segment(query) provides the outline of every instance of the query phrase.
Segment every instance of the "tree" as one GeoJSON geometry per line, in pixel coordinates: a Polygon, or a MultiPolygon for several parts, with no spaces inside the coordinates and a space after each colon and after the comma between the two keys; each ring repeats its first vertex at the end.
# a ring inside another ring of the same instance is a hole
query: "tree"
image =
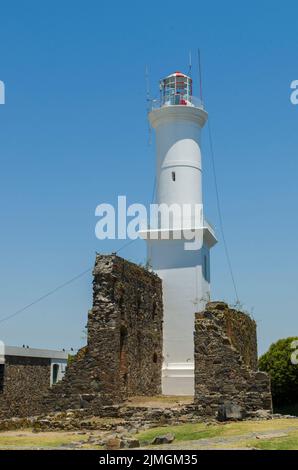
{"type": "Polygon", "coordinates": [[[297,362],[298,352],[297,353],[298,345],[298,337],[290,337],[288,338],[282,339],[271,345],[269,349],[259,360],[259,369],[270,374],[273,403],[276,406],[290,405],[298,403],[298,366],[297,362]]]}

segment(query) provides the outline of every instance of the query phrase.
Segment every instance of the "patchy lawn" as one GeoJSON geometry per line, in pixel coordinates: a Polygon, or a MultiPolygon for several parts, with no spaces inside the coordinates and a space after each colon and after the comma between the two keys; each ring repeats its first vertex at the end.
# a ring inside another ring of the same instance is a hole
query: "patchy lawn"
{"type": "MultiPolygon", "coordinates": [[[[173,426],[166,426],[156,427],[140,432],[135,435],[143,448],[160,449],[238,449],[254,448],[263,450],[298,450],[298,419],[275,419],[264,421],[251,421],[207,424],[203,423],[189,423],[173,426]],[[174,443],[156,446],[149,445],[156,436],[173,432],[175,438],[174,443]]],[[[103,436],[111,433],[102,431],[70,432],[62,431],[34,432],[30,429],[0,432],[0,450],[11,449],[69,449],[73,448],[102,450],[101,444],[103,436]]]]}
{"type": "MultiPolygon", "coordinates": [[[[285,437],[276,438],[265,440],[260,441],[256,443],[254,440],[253,445],[256,448],[263,450],[298,450],[298,431],[292,431],[294,432],[289,432],[289,435],[285,437]]],[[[248,445],[248,447],[252,445],[251,441],[248,445]]]]}
{"type": "Polygon", "coordinates": [[[258,421],[245,421],[239,422],[229,423],[222,425],[218,425],[224,427],[223,436],[234,436],[249,433],[256,433],[276,431],[280,430],[281,431],[292,427],[298,429],[298,419],[292,418],[294,419],[278,419],[258,421]]]}
{"type": "Polygon", "coordinates": [[[175,435],[175,441],[181,441],[198,440],[198,439],[215,437],[221,435],[223,431],[223,426],[214,425],[208,426],[202,423],[194,424],[185,424],[174,426],[168,426],[156,427],[143,432],[138,433],[134,436],[140,441],[141,445],[148,442],[151,442],[156,436],[171,433],[175,435]]]}
{"type": "MultiPolygon", "coordinates": [[[[145,445],[152,441],[156,436],[169,433],[175,434],[175,441],[171,444],[171,448],[175,448],[175,443],[179,445],[180,449],[184,443],[191,443],[191,441],[201,441],[208,449],[208,443],[210,439],[210,447],[219,448],[228,448],[232,447],[239,448],[251,447],[263,449],[269,449],[282,448],[277,445],[284,446],[285,449],[291,448],[296,449],[298,445],[298,419],[275,419],[277,420],[257,421],[250,421],[236,422],[224,424],[211,424],[209,425],[201,423],[195,424],[185,424],[174,426],[164,426],[147,430],[136,434],[135,437],[140,440],[141,445],[145,445]],[[287,437],[267,439],[265,434],[277,433],[280,431],[289,434],[287,437]],[[258,434],[263,437],[261,441],[257,439],[258,434]]],[[[162,449],[162,446],[157,447],[162,449]]],[[[196,445],[194,443],[189,445],[196,445]]]]}
{"type": "Polygon", "coordinates": [[[72,432],[49,432],[35,433],[30,430],[23,430],[19,431],[8,431],[0,433],[0,450],[16,448],[55,448],[66,447],[81,441],[85,442],[88,438],[88,435],[79,435],[72,432]]]}

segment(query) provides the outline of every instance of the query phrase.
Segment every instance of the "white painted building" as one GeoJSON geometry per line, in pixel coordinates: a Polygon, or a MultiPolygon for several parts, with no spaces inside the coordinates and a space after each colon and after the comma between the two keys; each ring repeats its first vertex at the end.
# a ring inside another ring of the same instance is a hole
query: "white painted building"
{"type": "Polygon", "coordinates": [[[156,192],[155,203],[168,205],[177,204],[182,210],[185,204],[190,205],[192,212],[177,224],[177,220],[159,220],[155,228],[142,233],[147,240],[148,262],[163,281],[164,309],[164,359],[162,385],[163,395],[193,395],[194,391],[194,313],[201,310],[209,299],[210,293],[210,249],[217,241],[213,229],[206,221],[203,214],[201,146],[201,131],[208,116],[201,103],[192,96],[192,79],[179,71],[160,81],[160,101],[154,101],[149,117],[150,123],[156,134],[156,192]],[[185,236],[175,239],[179,227],[194,230],[201,244],[198,250],[185,249],[185,236]],[[200,207],[200,219],[194,219],[195,207],[200,207]],[[169,239],[162,239],[165,232],[169,232],[169,239]]]}

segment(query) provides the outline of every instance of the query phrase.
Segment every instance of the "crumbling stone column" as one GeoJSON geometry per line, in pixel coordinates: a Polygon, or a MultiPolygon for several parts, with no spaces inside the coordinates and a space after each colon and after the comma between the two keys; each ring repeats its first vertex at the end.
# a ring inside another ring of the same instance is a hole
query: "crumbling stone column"
{"type": "Polygon", "coordinates": [[[100,413],[101,406],[119,403],[131,395],[156,395],[161,393],[162,345],[162,331],[163,313],[161,280],[157,275],[137,265],[115,255],[97,255],[95,260],[93,287],[93,306],[88,315],[88,335],[87,346],[80,351],[67,369],[64,379],[49,390],[43,402],[45,409],[49,411],[73,408],[88,408],[95,414],[100,413]]]}
{"type": "Polygon", "coordinates": [[[194,339],[195,349],[195,402],[202,414],[216,417],[220,419],[240,419],[262,409],[272,411],[272,404],[269,378],[267,374],[257,370],[257,352],[256,323],[249,315],[231,308],[224,302],[209,302],[204,311],[196,314],[194,339]]]}

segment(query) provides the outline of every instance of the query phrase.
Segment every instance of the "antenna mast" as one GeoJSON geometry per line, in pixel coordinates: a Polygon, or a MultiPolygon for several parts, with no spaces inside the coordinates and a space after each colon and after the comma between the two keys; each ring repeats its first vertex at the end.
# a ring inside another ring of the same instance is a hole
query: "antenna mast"
{"type": "Polygon", "coordinates": [[[150,87],[149,72],[148,65],[145,66],[145,71],[146,89],[146,93],[147,107],[149,107],[150,95],[150,87]]]}
{"type": "MultiPolygon", "coordinates": [[[[149,114],[150,110],[150,104],[151,100],[150,95],[150,86],[149,69],[147,64],[146,64],[145,68],[145,72],[146,90],[146,94],[147,110],[147,114],[149,114]]],[[[151,145],[151,126],[149,120],[148,121],[148,145],[151,145]]]]}
{"type": "Polygon", "coordinates": [[[192,68],[192,58],[191,51],[189,51],[189,70],[188,74],[191,78],[192,68]]]}
{"type": "Polygon", "coordinates": [[[199,47],[198,49],[198,67],[199,79],[200,97],[201,102],[203,103],[203,98],[202,85],[202,81],[201,64],[201,55],[199,47]]]}

